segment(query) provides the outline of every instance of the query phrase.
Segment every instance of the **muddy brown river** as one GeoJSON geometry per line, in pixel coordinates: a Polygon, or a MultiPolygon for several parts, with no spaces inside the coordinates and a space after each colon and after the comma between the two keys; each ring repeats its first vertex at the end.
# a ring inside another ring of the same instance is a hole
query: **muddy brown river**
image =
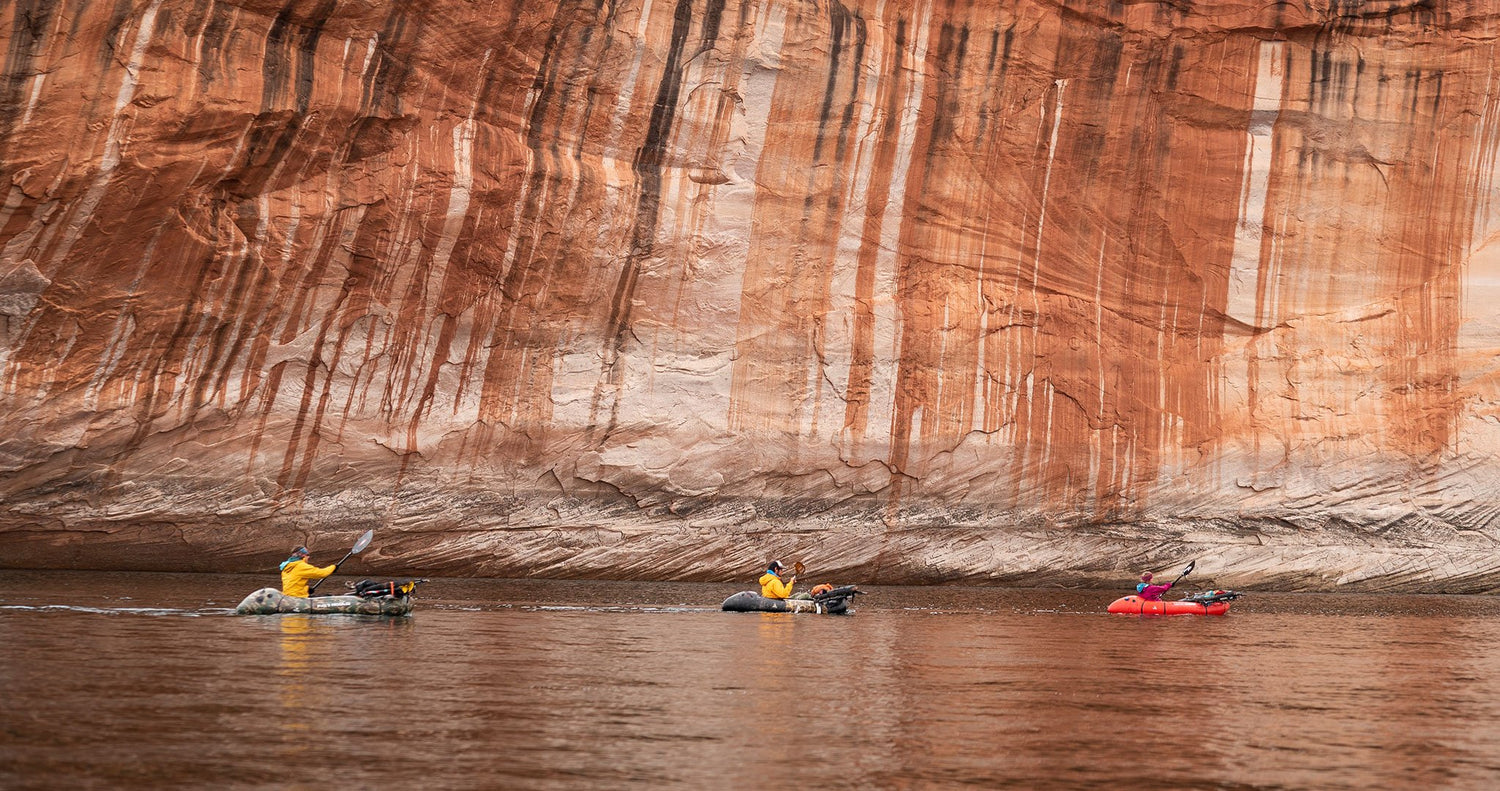
{"type": "Polygon", "coordinates": [[[438,580],[423,586],[412,617],[229,615],[240,597],[273,580],[249,576],[0,571],[0,788],[732,789],[1147,788],[1494,788],[1500,781],[1500,598],[1481,597],[1250,594],[1223,617],[1145,618],[1104,614],[1113,591],[871,587],[852,617],[720,612],[719,601],[748,585],[438,580]]]}

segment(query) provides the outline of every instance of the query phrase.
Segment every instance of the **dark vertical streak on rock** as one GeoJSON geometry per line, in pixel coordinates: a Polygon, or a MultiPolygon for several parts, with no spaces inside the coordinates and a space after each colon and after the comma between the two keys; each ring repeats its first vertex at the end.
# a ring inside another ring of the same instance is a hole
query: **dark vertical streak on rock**
{"type": "MultiPolygon", "coordinates": [[[[1098,123],[1081,123],[1069,151],[1078,151],[1078,161],[1090,164],[1080,169],[1079,177],[1086,187],[1091,185],[1099,171],[1097,166],[1105,146],[1106,131],[1109,127],[1113,102],[1117,93],[1115,80],[1120,68],[1123,43],[1118,35],[1105,34],[1095,42],[1094,58],[1091,63],[1088,78],[1080,88],[1084,95],[1081,111],[1093,114],[1098,123]]],[[[1175,79],[1175,63],[1164,83],[1172,83],[1175,79]]],[[[1137,119],[1136,132],[1144,132],[1140,127],[1145,124],[1146,119],[1137,119]]]]}
{"type": "MultiPolygon", "coordinates": [[[[331,221],[326,243],[316,253],[294,292],[293,303],[287,313],[289,317],[279,338],[281,344],[290,343],[300,332],[305,323],[303,319],[311,320],[310,301],[315,292],[313,286],[324,278],[334,254],[338,249],[346,213],[338,213],[331,221]]],[[[315,389],[318,369],[323,366],[322,352],[331,319],[338,311],[335,305],[325,312],[313,351],[304,362],[305,369],[300,403],[285,450],[278,486],[284,491],[292,487],[294,466],[304,432],[308,430],[309,419],[317,417],[308,412],[315,389]]],[[[274,383],[267,387],[267,397],[273,399],[279,391],[279,371],[274,383]]],[[[347,295],[347,290],[340,290],[340,303],[347,295]]],[[[314,421],[311,430],[316,431],[318,427],[314,421]]],[[[327,376],[334,372],[329,368],[327,376]]]]}
{"type": "MultiPolygon", "coordinates": [[[[408,446],[414,449],[421,421],[433,405],[444,366],[460,328],[460,317],[477,301],[471,295],[475,290],[467,277],[460,274],[469,262],[469,246],[475,234],[475,215],[471,212],[466,218],[451,252],[449,268],[442,283],[438,284],[439,294],[432,304],[440,314],[441,325],[435,348],[430,357],[428,375],[413,409],[408,427],[408,446]],[[455,287],[455,282],[470,288],[455,287]]],[[[472,346],[467,352],[454,397],[455,407],[462,397],[463,386],[477,350],[472,346]]],[[[500,78],[492,73],[480,74],[476,96],[485,96],[500,78]]],[[[537,146],[531,150],[541,153],[542,141],[528,134],[528,143],[537,146]]],[[[555,29],[543,61],[554,60],[551,45],[555,44],[555,29]]],[[[594,29],[588,25],[584,42],[585,46],[594,29]]],[[[545,108],[546,104],[539,95],[535,108],[545,108]]],[[[542,125],[528,125],[528,133],[542,125]]],[[[555,137],[552,142],[554,153],[559,142],[555,137]]],[[[596,11],[602,7],[603,2],[595,2],[596,11]]],[[[540,121],[533,112],[532,121],[540,121]]],[[[407,460],[403,458],[403,470],[407,460]]]]}
{"type": "MultiPolygon", "coordinates": [[[[329,219],[322,248],[310,253],[311,262],[306,268],[286,271],[275,286],[277,294],[291,294],[290,305],[273,303],[276,309],[263,318],[267,325],[282,324],[279,343],[288,343],[315,320],[310,302],[329,267],[333,254],[341,248],[346,213],[340,212],[329,219]]],[[[361,110],[373,116],[398,115],[401,91],[411,68],[404,53],[419,32],[419,27],[409,24],[404,10],[397,6],[387,18],[380,36],[375,67],[362,88],[361,110]]],[[[278,485],[294,497],[298,489],[296,458],[300,450],[304,457],[302,469],[310,469],[321,430],[322,413],[307,414],[316,390],[320,355],[308,360],[301,393],[302,405],[287,441],[278,485]],[[309,438],[303,447],[304,433],[309,438]]],[[[319,355],[328,342],[327,334],[349,295],[347,277],[337,305],[326,307],[316,344],[319,355]]],[[[332,6],[319,6],[315,24],[304,31],[298,50],[314,54],[326,13],[331,13],[332,6]]],[[[286,96],[288,87],[301,84],[305,77],[309,100],[314,63],[310,58],[299,74],[279,74],[284,83],[277,91],[276,97],[286,96]]],[[[269,410],[276,400],[287,367],[277,366],[264,383],[263,408],[269,410]]],[[[291,121],[272,149],[280,149],[280,140],[293,141],[304,114],[293,110],[291,121]]],[[[256,368],[265,355],[266,345],[259,342],[247,361],[247,368],[256,368]]],[[[258,180],[263,183],[276,168],[270,163],[258,169],[258,180]]],[[[243,330],[253,338],[266,331],[264,325],[243,330]]],[[[349,157],[360,138],[357,133],[342,155],[349,157]]],[[[334,371],[330,368],[325,372],[324,387],[330,386],[334,371]]],[[[235,341],[228,362],[238,356],[239,340],[235,341]]],[[[257,445],[269,413],[264,414],[257,435],[257,445]]],[[[343,348],[340,341],[332,353],[336,358],[343,348]]],[[[283,35],[283,48],[290,47],[288,33],[283,35]]],[[[295,87],[290,92],[297,102],[300,91],[295,87]]],[[[270,158],[279,162],[282,153],[270,158]]],[[[286,49],[288,63],[292,53],[286,49]]]]}
{"type": "MultiPolygon", "coordinates": [[[[835,174],[845,174],[847,161],[863,86],[863,65],[866,54],[868,34],[866,21],[856,14],[853,18],[855,41],[853,53],[850,62],[852,66],[852,78],[836,137],[836,145],[834,154],[835,174]]],[[[838,189],[829,195],[830,223],[838,224],[844,203],[845,193],[842,182],[838,189]]]]}
{"type": "Polygon", "coordinates": [[[809,191],[809,201],[821,190],[824,197],[820,219],[808,211],[809,205],[804,205],[804,235],[818,245],[809,251],[808,267],[799,267],[814,285],[798,292],[816,294],[812,309],[809,344],[819,370],[815,377],[821,394],[821,383],[827,380],[826,328],[832,264],[838,254],[838,233],[848,195],[847,172],[849,147],[863,84],[863,64],[868,35],[864,18],[856,14],[851,14],[839,3],[831,9],[831,25],[835,44],[830,47],[829,80],[815,148],[814,164],[824,165],[819,155],[824,147],[826,127],[837,88],[841,60],[847,62],[850,76],[837,129],[834,133],[834,153],[828,168],[814,168],[815,175],[820,170],[829,174],[825,183],[815,183],[809,191]],[[853,47],[846,60],[840,57],[847,30],[853,30],[853,47]]]}
{"type": "MultiPolygon", "coordinates": [[[[120,39],[127,22],[134,12],[132,0],[117,0],[110,15],[103,41],[104,46],[97,54],[96,72],[99,76],[101,83],[116,74],[115,60],[120,57],[117,48],[121,43],[120,39]]],[[[80,13],[79,18],[84,18],[80,13]]]]}
{"type": "MultiPolygon", "coordinates": [[[[604,375],[612,382],[617,374],[615,368],[630,322],[631,306],[642,261],[652,254],[660,207],[663,163],[677,109],[681,87],[683,52],[692,21],[692,0],[677,0],[670,42],[644,140],[634,160],[633,169],[637,177],[637,201],[632,233],[624,264],[616,283],[605,328],[604,375]]],[[[619,400],[615,397],[611,409],[611,419],[605,435],[613,428],[619,400]]],[[[596,392],[590,414],[597,413],[601,392],[596,392]]]]}
{"type": "Polygon", "coordinates": [[[400,4],[395,4],[378,38],[377,58],[375,67],[364,88],[365,99],[363,103],[366,113],[399,115],[401,90],[411,72],[411,66],[405,58],[395,56],[390,48],[402,42],[416,40],[420,35],[420,29],[408,20],[406,9],[400,4]]]}
{"type": "Polygon", "coordinates": [[[273,110],[268,107],[253,121],[240,159],[216,188],[220,199],[235,202],[251,200],[265,191],[280,162],[291,152],[302,127],[302,116],[290,110],[273,110]]]}
{"type": "MultiPolygon", "coordinates": [[[[969,20],[956,12],[931,34],[935,39],[929,51],[929,79],[924,84],[923,115],[919,121],[912,165],[908,171],[901,251],[897,258],[898,302],[902,319],[889,463],[897,472],[908,473],[914,436],[940,443],[954,443],[972,418],[972,396],[978,361],[978,284],[969,278],[979,255],[978,239],[984,219],[980,207],[986,190],[965,189],[965,185],[983,182],[974,175],[982,168],[983,149],[959,134],[959,125],[988,99],[975,84],[971,69],[969,20]],[[935,222],[931,218],[951,218],[951,223],[935,222]],[[965,380],[966,388],[953,384],[965,380]]],[[[893,504],[902,497],[903,481],[896,480],[889,495],[893,504]]],[[[990,65],[982,64],[987,79],[990,65]]]]}
{"type": "Polygon", "coordinates": [[[811,61],[778,79],[767,122],[766,157],[760,175],[765,193],[756,197],[756,224],[766,229],[752,244],[740,294],[741,316],[737,329],[737,356],[731,387],[730,425],[747,428],[775,425],[779,431],[822,434],[829,415],[836,427],[846,420],[847,405],[825,406],[829,398],[844,399],[841,387],[831,386],[826,343],[843,216],[851,177],[847,170],[863,87],[862,60],[869,36],[863,17],[837,4],[788,17],[786,39],[817,42],[802,58],[811,61]],[[808,108],[816,107],[816,125],[808,108]],[[814,91],[820,96],[815,106],[811,102],[814,91]]]}
{"type": "MultiPolygon", "coordinates": [[[[997,29],[991,32],[985,66],[985,81],[987,86],[993,84],[998,76],[996,72],[997,62],[1003,67],[1003,62],[999,61],[1000,55],[1001,31],[997,29]]],[[[989,131],[990,125],[995,111],[991,101],[982,101],[976,111],[977,124],[975,134],[976,141],[984,141],[989,131]]]]}
{"type": "Polygon", "coordinates": [[[701,29],[699,53],[703,52],[713,48],[719,36],[723,13],[725,6],[725,0],[708,0],[703,13],[703,19],[701,29]]]}
{"type": "MultiPolygon", "coordinates": [[[[926,243],[934,231],[928,223],[934,201],[941,201],[946,195],[928,195],[928,188],[942,179],[930,173],[939,160],[936,150],[946,143],[943,118],[953,111],[953,95],[960,89],[958,76],[952,65],[954,50],[952,25],[946,20],[928,35],[929,59],[911,161],[907,167],[900,246],[897,253],[896,296],[902,326],[898,343],[888,465],[901,476],[908,475],[916,418],[935,394],[935,367],[941,360],[936,355],[946,327],[934,326],[933,295],[942,285],[932,282],[941,276],[942,261],[928,261],[926,243]]],[[[888,493],[893,508],[904,494],[902,477],[897,477],[888,493]]]]}
{"type": "Polygon", "coordinates": [[[306,114],[310,106],[316,69],[317,46],[324,26],[336,7],[338,0],[322,0],[313,12],[313,22],[304,32],[303,38],[298,47],[298,54],[295,95],[298,112],[306,114]]]}
{"type": "Polygon", "coordinates": [[[199,92],[208,92],[215,84],[217,77],[214,66],[219,63],[220,53],[224,51],[224,45],[228,43],[228,35],[231,30],[230,23],[233,11],[214,1],[209,14],[209,19],[202,33],[202,49],[204,56],[197,66],[199,92]]]}
{"type": "Polygon", "coordinates": [[[175,324],[169,332],[163,352],[155,356],[151,364],[149,373],[144,379],[143,396],[135,406],[135,430],[125,447],[132,450],[138,448],[155,429],[155,421],[159,416],[156,403],[169,404],[175,391],[174,377],[169,375],[182,361],[183,347],[189,327],[198,320],[200,299],[213,268],[209,259],[189,263],[189,268],[194,274],[186,293],[190,297],[178,312],[175,324]]]}
{"type": "Polygon", "coordinates": [[[301,5],[295,0],[291,0],[276,16],[267,35],[263,67],[262,106],[267,109],[282,106],[289,94],[299,115],[306,114],[310,105],[315,73],[316,50],[323,26],[336,6],[336,0],[320,0],[319,5],[312,11],[311,24],[303,25],[293,20],[292,13],[301,5]]]}
{"type": "MultiPolygon", "coordinates": [[[[339,330],[323,378],[323,384],[313,413],[300,468],[288,484],[286,477],[291,471],[287,465],[277,483],[295,493],[303,492],[314,469],[328,406],[332,396],[332,389],[341,358],[348,329],[347,325],[339,325],[339,330]]],[[[311,396],[317,389],[317,372],[323,364],[324,350],[328,345],[328,334],[355,292],[354,287],[359,281],[353,276],[346,279],[340,292],[334,303],[326,308],[313,351],[309,358],[303,389],[302,407],[298,415],[306,415],[311,403],[311,396]]],[[[404,455],[401,470],[403,474],[410,455],[404,455]]],[[[296,431],[289,446],[295,448],[296,431]]],[[[288,462],[294,457],[289,451],[288,462]]],[[[434,360],[434,367],[440,362],[434,360]]]]}
{"type": "MultiPolygon", "coordinates": [[[[342,310],[349,303],[354,285],[368,285],[352,273],[346,279],[335,303],[323,308],[323,316],[313,353],[307,363],[302,395],[302,406],[289,441],[278,485],[295,493],[303,491],[316,459],[326,412],[349,325],[342,320],[342,310]],[[332,349],[316,411],[312,416],[300,472],[289,483],[288,476],[295,458],[310,399],[317,386],[317,372],[322,361],[330,327],[337,325],[341,330],[332,349]]],[[[301,40],[297,45],[297,71],[290,77],[294,82],[294,97],[298,122],[304,119],[309,109],[313,91],[318,43],[324,26],[336,7],[336,0],[324,0],[312,11],[311,24],[303,27],[301,40]]],[[[326,262],[339,242],[339,234],[331,232],[320,259],[326,262]]],[[[312,292],[321,275],[302,282],[299,294],[312,292]]],[[[301,324],[301,310],[294,310],[287,326],[289,330],[301,324]]],[[[234,302],[240,302],[241,291],[237,288],[230,293],[234,302]]],[[[221,340],[216,336],[214,340],[214,354],[221,352],[221,340]]],[[[225,356],[225,371],[236,355],[232,352],[225,356]]],[[[342,224],[343,214],[339,213],[332,223],[336,227],[342,224]]],[[[356,301],[363,302],[367,289],[357,292],[356,301]]],[[[206,384],[209,374],[206,370],[203,380],[206,384]]]]}
{"type": "Polygon", "coordinates": [[[490,425],[511,423],[525,395],[516,392],[528,382],[529,347],[539,336],[543,325],[567,320],[565,316],[549,315],[545,290],[558,271],[566,269],[572,257],[557,229],[566,227],[576,207],[556,197],[551,189],[558,176],[554,163],[562,162],[561,145],[566,141],[574,148],[570,158],[579,163],[588,139],[568,124],[575,109],[561,95],[573,93],[579,73],[590,75],[585,87],[589,103],[578,128],[586,128],[594,99],[593,80],[598,79],[597,56],[589,47],[598,29],[604,31],[607,48],[616,12],[616,3],[610,2],[601,25],[599,15],[606,6],[596,0],[567,4],[554,13],[529,92],[533,99],[523,127],[533,162],[524,187],[516,194],[525,196],[517,211],[517,227],[532,230],[518,239],[498,285],[489,353],[485,363],[480,419],[490,425]]]}
{"type": "MultiPolygon", "coordinates": [[[[263,349],[268,342],[267,313],[269,303],[274,303],[279,297],[267,262],[263,259],[258,261],[248,261],[242,264],[231,287],[231,300],[239,309],[244,320],[229,340],[217,358],[219,367],[210,389],[227,397],[225,390],[236,363],[243,355],[245,359],[242,367],[248,380],[257,381],[265,374],[260,367],[264,357],[256,352],[257,347],[263,349]]],[[[254,203],[239,203],[235,222],[242,230],[256,225],[254,203]]],[[[220,207],[216,211],[228,211],[228,207],[220,207]]]]}
{"type": "MultiPolygon", "coordinates": [[[[554,123],[553,106],[563,104],[557,97],[561,71],[565,64],[564,39],[570,29],[571,8],[563,7],[554,17],[537,71],[532,82],[531,94],[536,97],[525,121],[525,140],[527,148],[532,151],[538,166],[529,174],[526,192],[527,201],[521,208],[517,224],[522,227],[537,227],[545,207],[545,196],[552,169],[548,165],[548,152],[553,151],[558,124],[554,123]]],[[[514,261],[501,285],[501,298],[509,302],[504,312],[508,320],[514,312],[524,309],[518,303],[525,290],[525,280],[531,273],[530,261],[533,247],[541,241],[534,235],[520,240],[514,261]]],[[[508,326],[500,328],[504,342],[508,342],[508,326]]]]}
{"type": "Polygon", "coordinates": [[[883,118],[870,168],[871,176],[866,196],[866,208],[860,246],[856,260],[853,331],[846,398],[844,429],[848,441],[857,449],[867,433],[876,357],[874,346],[876,266],[896,160],[896,149],[899,143],[901,115],[906,99],[907,20],[902,16],[894,20],[894,32],[888,69],[881,80],[876,110],[883,118]]]}
{"type": "Polygon", "coordinates": [[[536,96],[525,130],[527,147],[541,155],[544,150],[544,135],[551,131],[545,124],[539,122],[547,117],[556,92],[555,85],[561,65],[559,56],[560,38],[566,31],[565,8],[558,11],[544,48],[539,68],[533,80],[532,93],[536,96]]]}
{"type": "Polygon", "coordinates": [[[935,79],[936,87],[930,122],[932,144],[925,149],[924,155],[930,159],[952,154],[947,147],[953,134],[953,119],[959,110],[956,94],[959,89],[951,75],[955,77],[962,72],[964,53],[963,40],[956,40],[960,34],[953,24],[945,22],[940,29],[936,51],[936,67],[942,78],[935,79]]]}
{"type": "MultiPolygon", "coordinates": [[[[815,165],[821,163],[826,137],[839,77],[840,59],[843,53],[843,41],[848,25],[848,13],[841,3],[835,2],[829,7],[830,21],[829,62],[826,82],[817,117],[818,130],[814,140],[812,160],[815,165]]],[[[812,202],[813,196],[810,191],[806,198],[808,205],[812,202]]]]}
{"type": "Polygon", "coordinates": [[[296,0],[284,6],[274,19],[266,37],[262,65],[262,97],[261,104],[263,109],[279,107],[286,92],[286,83],[291,77],[292,67],[290,61],[289,45],[291,21],[290,16],[296,0]]]}
{"type": "MultiPolygon", "coordinates": [[[[578,139],[573,147],[573,158],[581,173],[584,169],[585,153],[595,146],[602,150],[604,141],[592,140],[590,135],[599,97],[610,93],[610,87],[606,82],[610,76],[610,72],[597,68],[587,70],[587,80],[584,91],[584,106],[577,127],[579,131],[578,139]]],[[[604,40],[596,60],[602,63],[608,55],[613,39],[611,34],[617,23],[618,3],[614,0],[608,0],[607,11],[599,27],[604,31],[604,40]]],[[[596,4],[596,11],[601,10],[605,4],[596,4]]],[[[569,206],[570,217],[577,206],[569,206]]]]}
{"type": "Polygon", "coordinates": [[[6,52],[3,76],[0,76],[0,169],[8,170],[13,167],[7,158],[14,129],[26,110],[26,88],[35,74],[35,62],[44,47],[47,31],[51,27],[59,0],[17,0],[13,10],[10,40],[6,52]]]}
{"type": "MultiPolygon", "coordinates": [[[[211,331],[207,361],[195,383],[190,408],[194,409],[209,402],[209,392],[222,390],[247,334],[243,327],[237,336],[232,336],[235,319],[247,315],[254,304],[252,293],[261,282],[264,269],[258,261],[242,261],[228,277],[232,277],[223,308],[218,314],[224,317],[211,331]]],[[[234,222],[240,229],[245,238],[254,238],[251,232],[258,223],[254,203],[244,202],[234,207],[237,215],[234,222]]],[[[219,205],[217,211],[229,212],[229,205],[219,205]]]]}

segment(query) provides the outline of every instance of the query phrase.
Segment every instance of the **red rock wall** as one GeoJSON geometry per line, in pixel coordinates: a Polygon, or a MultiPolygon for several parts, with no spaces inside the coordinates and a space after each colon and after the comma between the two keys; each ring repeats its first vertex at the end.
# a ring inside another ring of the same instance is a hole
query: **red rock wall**
{"type": "Polygon", "coordinates": [[[1500,424],[1494,357],[1500,322],[1496,168],[1500,14],[1481,2],[1105,3],[717,0],[524,3],[25,0],[0,4],[5,61],[0,87],[0,471],[0,565],[259,570],[293,542],[340,543],[375,525],[370,569],[506,575],[737,578],[777,554],[851,581],[1103,582],[1196,556],[1218,584],[1487,591],[1500,581],[1493,553],[1500,424]]]}

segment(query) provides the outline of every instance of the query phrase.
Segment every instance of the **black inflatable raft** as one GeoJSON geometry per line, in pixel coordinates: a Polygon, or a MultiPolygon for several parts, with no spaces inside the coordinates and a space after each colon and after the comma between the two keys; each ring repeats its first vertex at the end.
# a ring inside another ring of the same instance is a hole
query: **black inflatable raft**
{"type": "Polygon", "coordinates": [[[772,599],[762,596],[756,591],[744,591],[731,595],[722,603],[722,610],[738,612],[808,612],[824,614],[850,614],[849,602],[854,596],[865,594],[852,585],[840,587],[814,595],[812,599],[772,599]]]}

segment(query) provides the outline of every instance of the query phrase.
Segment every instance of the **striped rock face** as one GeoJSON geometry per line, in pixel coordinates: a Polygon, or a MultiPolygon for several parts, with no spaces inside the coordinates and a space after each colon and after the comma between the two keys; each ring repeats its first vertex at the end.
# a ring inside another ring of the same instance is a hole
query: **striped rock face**
{"type": "Polygon", "coordinates": [[[270,568],[299,542],[327,556],[376,526],[364,569],[472,574],[750,580],[774,556],[852,581],[1097,582],[1199,561],[1216,585],[1448,590],[1500,588],[1500,486],[1500,210],[1495,179],[1500,128],[1500,17],[1483,2],[1164,3],[870,0],[311,1],[229,0],[21,0],[1,5],[0,157],[0,565],[231,570],[270,568]]]}

